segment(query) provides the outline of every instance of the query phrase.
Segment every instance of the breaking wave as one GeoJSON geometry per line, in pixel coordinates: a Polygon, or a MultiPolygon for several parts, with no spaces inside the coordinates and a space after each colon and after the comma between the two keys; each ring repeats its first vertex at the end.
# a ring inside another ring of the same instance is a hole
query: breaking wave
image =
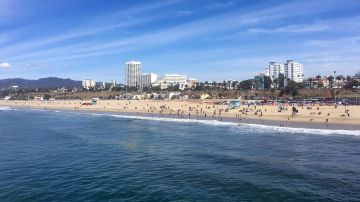
{"type": "Polygon", "coordinates": [[[0,107],[0,111],[16,111],[16,109],[13,109],[9,107],[0,107]]]}
{"type": "Polygon", "coordinates": [[[255,129],[258,132],[266,133],[273,132],[287,133],[302,134],[307,134],[328,135],[334,135],[336,134],[341,135],[345,135],[360,136],[360,130],[342,130],[320,129],[299,128],[285,127],[273,126],[257,124],[243,123],[222,122],[215,120],[207,120],[185,119],[172,118],[154,117],[135,116],[127,115],[120,115],[106,114],[94,113],[93,116],[107,116],[124,119],[135,119],[139,120],[158,121],[170,122],[187,123],[192,123],[209,125],[216,126],[225,126],[236,127],[236,129],[242,129],[240,130],[250,131],[255,129]]]}

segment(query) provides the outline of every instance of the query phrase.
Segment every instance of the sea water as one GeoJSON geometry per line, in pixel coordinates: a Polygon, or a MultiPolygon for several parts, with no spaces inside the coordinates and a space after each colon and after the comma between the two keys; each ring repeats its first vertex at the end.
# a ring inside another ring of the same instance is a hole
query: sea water
{"type": "Polygon", "coordinates": [[[64,111],[12,109],[1,107],[0,112],[0,201],[356,201],[360,200],[360,132],[340,130],[296,129],[246,124],[223,123],[215,121],[193,120],[183,120],[149,117],[137,117],[115,114],[88,113],[64,111]]]}

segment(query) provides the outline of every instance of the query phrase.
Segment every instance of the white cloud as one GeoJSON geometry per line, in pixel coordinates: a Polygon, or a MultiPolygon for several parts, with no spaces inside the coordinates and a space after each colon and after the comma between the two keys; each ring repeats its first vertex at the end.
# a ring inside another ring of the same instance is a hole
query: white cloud
{"type": "Polygon", "coordinates": [[[190,10],[179,10],[174,13],[176,16],[188,16],[193,14],[194,12],[190,10]]]}
{"type": "Polygon", "coordinates": [[[360,27],[360,16],[356,16],[354,17],[344,18],[325,20],[319,20],[312,23],[304,24],[296,24],[278,27],[269,29],[263,28],[252,28],[247,30],[246,32],[249,33],[262,33],[266,34],[277,33],[307,33],[329,31],[337,31],[335,30],[347,31],[358,30],[360,27]]]}
{"type": "MultiPolygon", "coordinates": [[[[64,60],[85,57],[113,54],[119,54],[125,52],[130,52],[136,50],[143,50],[155,47],[161,45],[175,43],[184,40],[198,38],[202,39],[208,35],[212,35],[224,32],[225,33],[230,31],[245,30],[249,27],[260,26],[264,23],[275,22],[288,17],[296,17],[319,11],[316,9],[310,9],[307,7],[320,7],[320,11],[329,10],[329,8],[318,6],[324,4],[324,2],[311,4],[297,3],[293,2],[274,7],[256,10],[256,12],[250,12],[246,11],[242,12],[237,11],[213,16],[158,30],[153,30],[143,33],[137,33],[126,38],[119,37],[108,39],[101,43],[94,41],[80,42],[52,47],[33,51],[29,51],[29,49],[40,44],[50,44],[58,41],[90,35],[95,35],[114,28],[127,28],[133,25],[144,24],[142,20],[131,19],[127,21],[117,23],[117,19],[123,19],[121,13],[107,16],[96,20],[87,26],[77,29],[72,32],[54,38],[42,39],[43,41],[30,42],[30,44],[22,44],[14,50],[24,50],[21,52],[30,52],[23,54],[13,54],[6,51],[9,55],[16,58],[16,61],[20,58],[24,60],[32,59],[49,61],[64,60]],[[95,24],[96,29],[89,29],[95,24]],[[299,9],[297,5],[301,5],[299,9]]],[[[323,30],[336,29],[336,25],[346,30],[359,28],[359,17],[354,18],[347,18],[330,21],[316,21],[308,24],[286,25],[268,30],[264,29],[259,31],[279,32],[283,33],[288,32],[315,32],[323,30]]],[[[339,47],[340,43],[335,46],[330,42],[325,42],[312,40],[303,42],[304,48],[293,54],[293,58],[300,59],[300,62],[316,63],[332,61],[327,58],[310,57],[316,53],[325,51],[330,48],[323,49],[323,46],[329,47],[335,49],[339,47]],[[305,57],[309,46],[319,48],[310,53],[308,58],[305,57]]],[[[231,58],[224,59],[219,58],[210,60],[214,63],[208,65],[216,70],[216,66],[245,67],[263,68],[261,67],[269,61],[265,59],[260,60],[255,64],[242,60],[231,60],[231,58]]],[[[286,58],[290,53],[283,51],[278,54],[286,58]]],[[[189,59],[199,56],[199,53],[194,52],[193,54],[189,55],[189,59]]],[[[153,11],[151,7],[144,7],[141,11],[153,11]]],[[[143,14],[138,10],[133,10],[131,14],[143,14]]],[[[349,46],[342,48],[345,50],[349,50],[349,46]]],[[[255,61],[255,57],[251,57],[251,61],[255,61]]],[[[8,60],[15,60],[14,58],[5,58],[8,60]]],[[[242,45],[238,45],[240,50],[242,45]]],[[[280,49],[278,44],[276,49],[280,49]]],[[[261,49],[256,46],[255,49],[261,49]]],[[[285,46],[284,50],[288,50],[285,46]]],[[[183,14],[186,14],[185,9],[183,14]]],[[[273,57],[268,60],[273,60],[273,57]]]]}
{"type": "Polygon", "coordinates": [[[29,68],[33,68],[44,67],[46,64],[39,62],[32,62],[25,64],[25,67],[29,68]]]}
{"type": "MultiPolygon", "coordinates": [[[[125,10],[119,10],[115,12],[108,14],[103,15],[91,20],[86,23],[78,25],[78,28],[75,28],[69,31],[56,36],[52,36],[35,40],[30,40],[16,43],[4,48],[9,55],[13,55],[19,51],[28,52],[29,49],[37,48],[43,46],[47,46],[56,43],[77,38],[85,37],[100,34],[110,30],[123,29],[157,20],[165,16],[159,16],[149,15],[149,12],[182,2],[184,0],[171,0],[164,2],[160,2],[153,4],[146,4],[138,6],[125,10]]],[[[24,28],[13,31],[10,31],[6,33],[1,33],[0,38],[0,43],[3,43],[7,41],[11,41],[11,36],[15,36],[18,33],[23,33],[30,30],[39,29],[49,25],[45,24],[41,24],[29,26],[28,30],[24,28]]],[[[0,18],[2,11],[0,2],[0,18]]]]}
{"type": "MultiPolygon", "coordinates": [[[[8,57],[12,56],[25,58],[31,56],[37,55],[53,59],[62,56],[68,56],[72,58],[90,55],[101,55],[107,52],[117,51],[122,49],[131,50],[134,45],[142,44],[142,48],[148,48],[156,45],[172,43],[184,39],[197,37],[207,33],[212,34],[241,28],[242,26],[281,19],[290,15],[303,15],[311,9],[305,9],[293,11],[290,13],[284,13],[278,12],[294,7],[294,3],[284,4],[278,6],[255,11],[257,12],[243,13],[235,12],[214,16],[169,28],[141,35],[136,35],[128,38],[124,38],[116,40],[112,39],[100,44],[90,44],[81,42],[76,45],[66,45],[61,47],[51,48],[36,51],[32,50],[30,55],[24,52],[28,52],[32,47],[51,43],[75,37],[81,37],[85,35],[93,34],[113,28],[126,27],[134,24],[138,24],[137,20],[126,21],[122,23],[112,23],[105,25],[99,25],[96,29],[85,27],[72,33],[53,38],[49,38],[38,41],[33,41],[23,44],[13,44],[10,48],[6,48],[4,52],[8,53],[8,57]],[[20,51],[26,54],[17,53],[20,51]]],[[[124,15],[120,13],[107,15],[96,20],[92,24],[98,25],[104,22],[114,22],[114,19],[118,19],[119,15],[124,15]]],[[[126,12],[129,14],[139,13],[139,11],[147,11],[168,5],[166,4],[161,4],[157,5],[149,5],[126,12]]],[[[225,4],[234,4],[234,1],[229,1],[225,4]]],[[[182,2],[180,0],[176,1],[169,1],[172,3],[182,2]]]]}
{"type": "Polygon", "coordinates": [[[11,64],[10,64],[6,62],[2,63],[0,63],[0,68],[11,68],[11,64]]]}
{"type": "Polygon", "coordinates": [[[236,1],[226,1],[228,2],[215,3],[211,5],[207,6],[207,9],[211,10],[220,9],[224,9],[234,6],[236,3],[236,1]]]}

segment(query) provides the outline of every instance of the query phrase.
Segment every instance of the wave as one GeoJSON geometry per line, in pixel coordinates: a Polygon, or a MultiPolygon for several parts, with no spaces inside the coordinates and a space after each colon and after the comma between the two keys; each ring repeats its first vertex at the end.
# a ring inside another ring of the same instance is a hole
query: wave
{"type": "Polygon", "coordinates": [[[107,116],[124,119],[135,119],[139,120],[158,121],[172,122],[185,123],[192,123],[209,125],[216,126],[227,126],[236,127],[236,129],[240,129],[243,131],[253,131],[254,129],[258,132],[265,133],[269,133],[269,131],[276,132],[284,133],[301,134],[307,134],[328,135],[332,135],[336,134],[341,135],[345,135],[360,136],[360,130],[342,130],[320,129],[298,128],[273,126],[257,124],[243,123],[223,122],[215,120],[207,120],[185,119],[172,118],[154,117],[133,116],[129,115],[120,115],[106,114],[94,113],[93,116],[107,116]]]}
{"type": "Polygon", "coordinates": [[[0,107],[0,111],[16,111],[16,109],[13,109],[9,107],[0,107]]]}
{"type": "Polygon", "coordinates": [[[296,133],[307,134],[327,135],[339,134],[340,135],[345,135],[360,136],[360,130],[342,130],[322,129],[317,129],[305,128],[285,127],[273,126],[257,124],[254,124],[240,123],[240,125],[245,125],[249,127],[257,128],[259,130],[263,130],[263,132],[268,133],[269,130],[276,132],[296,133]]]}

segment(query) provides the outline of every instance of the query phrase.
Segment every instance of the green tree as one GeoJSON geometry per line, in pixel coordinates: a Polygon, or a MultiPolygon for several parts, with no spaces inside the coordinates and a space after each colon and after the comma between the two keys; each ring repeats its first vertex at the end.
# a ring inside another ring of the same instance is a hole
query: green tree
{"type": "Polygon", "coordinates": [[[161,91],[161,87],[159,86],[152,86],[151,89],[153,92],[160,92],[161,91]]]}
{"type": "Polygon", "coordinates": [[[284,74],[279,74],[278,80],[279,84],[279,88],[284,88],[285,82],[285,78],[284,74]]]}
{"type": "Polygon", "coordinates": [[[241,89],[248,90],[252,89],[254,81],[253,79],[248,79],[250,80],[245,80],[240,82],[239,86],[241,89]]]}
{"type": "Polygon", "coordinates": [[[231,89],[236,89],[238,85],[239,82],[237,81],[233,81],[231,85],[233,85],[231,87],[233,88],[231,89]]]}
{"type": "Polygon", "coordinates": [[[287,81],[287,86],[285,88],[285,92],[287,95],[294,96],[298,95],[298,89],[304,88],[304,84],[302,83],[298,83],[294,81],[290,80],[287,81]]]}
{"type": "Polygon", "coordinates": [[[354,79],[350,80],[352,81],[347,82],[347,84],[345,86],[346,89],[354,89],[352,88],[356,87],[360,86],[360,82],[354,79]]]}
{"type": "Polygon", "coordinates": [[[216,89],[217,85],[216,81],[213,81],[212,83],[213,89],[216,89]]]}
{"type": "Polygon", "coordinates": [[[272,81],[270,77],[268,76],[264,76],[264,89],[270,89],[271,87],[272,81]]]}
{"type": "Polygon", "coordinates": [[[43,100],[49,100],[50,99],[50,95],[49,94],[45,94],[43,98],[45,99],[43,100]]]}

